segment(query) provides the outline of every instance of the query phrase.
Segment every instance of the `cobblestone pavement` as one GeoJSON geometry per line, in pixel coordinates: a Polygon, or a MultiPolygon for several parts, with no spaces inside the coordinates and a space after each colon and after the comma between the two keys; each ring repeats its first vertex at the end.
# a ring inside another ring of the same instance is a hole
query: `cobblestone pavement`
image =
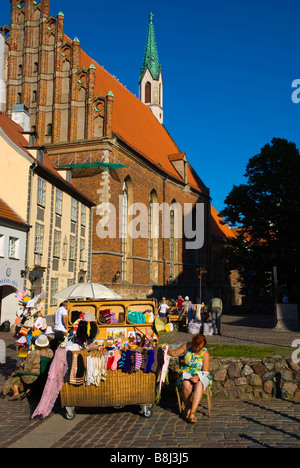
{"type": "MultiPolygon", "coordinates": [[[[198,420],[197,424],[189,424],[179,417],[175,393],[170,387],[164,387],[160,405],[155,407],[151,418],[145,418],[140,412],[140,407],[125,407],[121,409],[101,408],[82,408],[78,410],[75,420],[67,421],[58,401],[49,417],[43,420],[29,418],[38,402],[31,399],[21,401],[11,402],[6,399],[0,399],[0,448],[69,448],[73,447],[90,448],[106,448],[105,454],[118,449],[129,449],[134,453],[139,450],[149,448],[151,452],[143,451],[139,453],[161,453],[166,449],[179,450],[197,448],[227,448],[236,447],[243,448],[300,447],[300,400],[280,400],[276,399],[247,401],[214,399],[210,419],[207,414],[207,403],[205,399],[197,414],[198,420]]],[[[270,328],[270,318],[257,320],[253,323],[249,319],[223,316],[223,336],[208,337],[208,342],[243,344],[290,346],[294,340],[300,338],[300,332],[278,332],[270,328]]],[[[0,390],[6,379],[15,368],[15,346],[11,334],[0,333],[0,339],[5,339],[7,350],[7,360],[5,365],[0,365],[0,390]]],[[[185,341],[188,334],[176,333],[172,336],[172,342],[185,341]]]]}

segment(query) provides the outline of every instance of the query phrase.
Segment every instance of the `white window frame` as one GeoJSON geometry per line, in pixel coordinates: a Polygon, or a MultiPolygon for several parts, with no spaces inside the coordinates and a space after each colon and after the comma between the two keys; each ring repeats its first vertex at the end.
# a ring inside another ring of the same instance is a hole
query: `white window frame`
{"type": "Polygon", "coordinates": [[[58,258],[60,258],[61,248],[61,232],[56,230],[54,232],[54,236],[53,253],[53,257],[58,258]]]}
{"type": "Polygon", "coordinates": [[[62,216],[63,198],[63,191],[57,188],[56,191],[55,211],[56,214],[62,216]]]}
{"type": "Polygon", "coordinates": [[[43,179],[39,177],[38,176],[38,180],[37,199],[37,204],[42,207],[45,208],[46,204],[46,181],[43,179]]]}
{"type": "Polygon", "coordinates": [[[0,234],[0,258],[4,258],[4,242],[5,238],[3,234],[0,234]]]}
{"type": "Polygon", "coordinates": [[[12,236],[10,236],[9,239],[9,255],[8,255],[10,259],[19,259],[20,257],[20,239],[12,236]]]}
{"type": "Polygon", "coordinates": [[[42,255],[43,253],[44,234],[44,226],[40,224],[36,224],[35,231],[35,240],[34,253],[42,255]]]}
{"type": "Polygon", "coordinates": [[[78,201],[76,199],[72,198],[71,201],[71,221],[76,222],[77,222],[78,218],[78,201]]]}

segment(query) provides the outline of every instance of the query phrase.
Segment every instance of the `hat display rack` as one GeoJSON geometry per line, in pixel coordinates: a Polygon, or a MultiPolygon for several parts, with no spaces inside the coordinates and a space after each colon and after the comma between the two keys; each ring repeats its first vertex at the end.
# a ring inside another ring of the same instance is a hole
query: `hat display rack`
{"type": "Polygon", "coordinates": [[[46,320],[41,315],[44,305],[45,292],[43,292],[33,298],[30,297],[29,291],[20,291],[15,296],[18,301],[19,307],[16,313],[15,330],[14,338],[16,339],[17,355],[17,366],[21,365],[23,359],[27,357],[28,353],[34,349],[35,343],[40,334],[46,331],[47,327],[46,320]]]}

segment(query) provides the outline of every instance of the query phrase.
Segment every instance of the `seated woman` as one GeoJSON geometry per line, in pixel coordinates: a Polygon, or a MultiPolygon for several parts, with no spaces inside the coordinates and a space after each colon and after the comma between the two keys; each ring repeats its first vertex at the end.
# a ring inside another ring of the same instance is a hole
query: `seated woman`
{"type": "Polygon", "coordinates": [[[182,398],[185,405],[184,417],[186,417],[189,422],[193,423],[198,422],[195,415],[198,406],[202,398],[203,392],[207,387],[211,388],[211,379],[209,376],[210,359],[209,354],[206,348],[206,338],[201,334],[197,334],[193,338],[191,343],[185,343],[175,350],[169,348],[168,352],[170,356],[177,357],[184,354],[184,365],[179,371],[178,376],[177,385],[182,387],[182,398]]]}
{"type": "Polygon", "coordinates": [[[28,356],[18,371],[13,372],[10,378],[6,381],[2,391],[5,396],[11,390],[13,390],[13,394],[9,401],[12,401],[22,399],[29,395],[30,387],[38,378],[41,372],[41,357],[49,358],[49,362],[53,357],[54,353],[49,347],[49,341],[46,335],[42,334],[37,339],[35,343],[36,348],[28,356]],[[19,393],[20,390],[23,393],[19,393]]]}

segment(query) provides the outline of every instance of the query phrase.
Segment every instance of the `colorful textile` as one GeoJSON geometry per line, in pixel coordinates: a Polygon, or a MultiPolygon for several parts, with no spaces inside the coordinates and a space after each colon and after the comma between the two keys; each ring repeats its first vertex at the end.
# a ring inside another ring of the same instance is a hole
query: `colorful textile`
{"type": "Polygon", "coordinates": [[[39,404],[33,414],[31,418],[32,420],[35,416],[39,415],[44,418],[48,416],[53,408],[56,400],[62,387],[64,383],[64,377],[67,371],[68,367],[66,357],[66,349],[62,348],[58,348],[55,353],[53,360],[50,367],[47,381],[39,404]]]}
{"type": "Polygon", "coordinates": [[[181,386],[185,376],[188,380],[188,376],[193,376],[198,375],[199,378],[203,385],[204,389],[207,387],[211,388],[211,383],[212,379],[207,372],[203,372],[203,359],[204,355],[207,350],[205,347],[200,354],[196,354],[192,352],[192,347],[190,347],[184,356],[185,365],[180,369],[177,375],[177,380],[176,385],[181,386]]]}

